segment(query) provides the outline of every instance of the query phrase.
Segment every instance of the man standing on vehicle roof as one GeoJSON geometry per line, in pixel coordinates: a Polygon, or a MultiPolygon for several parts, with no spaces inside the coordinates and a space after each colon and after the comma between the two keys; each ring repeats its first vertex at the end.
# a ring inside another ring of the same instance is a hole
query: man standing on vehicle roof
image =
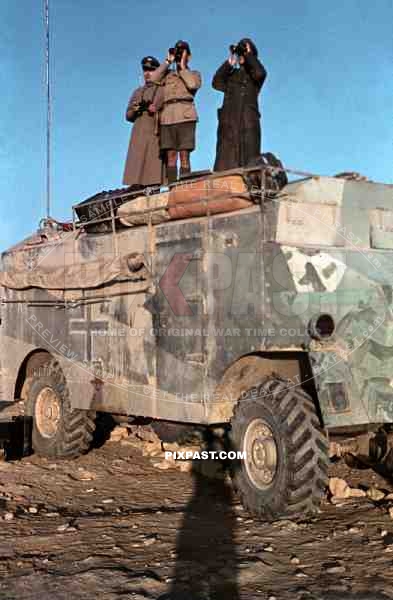
{"type": "Polygon", "coordinates": [[[198,118],[194,102],[194,98],[197,91],[201,86],[201,76],[198,71],[190,70],[188,65],[191,55],[190,45],[185,41],[179,39],[174,48],[169,49],[167,57],[164,63],[151,74],[151,81],[162,83],[162,102],[160,114],[160,147],[166,156],[167,176],[169,185],[177,180],[177,169],[178,153],[180,157],[180,177],[188,175],[191,171],[190,162],[190,153],[195,149],[195,131],[198,118]],[[175,69],[170,68],[175,63],[175,69]]]}
{"type": "Polygon", "coordinates": [[[144,76],[145,84],[134,91],[129,101],[126,113],[126,120],[134,124],[130,140],[123,178],[123,183],[136,189],[148,186],[160,185],[163,180],[163,162],[160,155],[157,117],[157,106],[160,102],[160,87],[151,80],[151,75],[160,65],[159,61],[153,56],[147,56],[142,59],[141,63],[144,76]]]}
{"type": "Polygon", "coordinates": [[[224,93],[223,107],[218,110],[218,124],[216,157],[214,170],[219,171],[246,166],[260,155],[261,149],[261,139],[260,116],[258,105],[258,95],[266,78],[267,73],[263,65],[258,59],[258,50],[250,38],[244,38],[236,45],[230,45],[230,58],[222,64],[215,74],[212,83],[213,88],[224,93]]]}

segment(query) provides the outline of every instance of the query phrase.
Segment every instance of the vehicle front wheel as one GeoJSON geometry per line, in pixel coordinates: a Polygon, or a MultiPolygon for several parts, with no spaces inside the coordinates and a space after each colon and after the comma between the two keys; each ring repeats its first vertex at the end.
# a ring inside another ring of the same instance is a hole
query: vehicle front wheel
{"type": "Polygon", "coordinates": [[[252,514],[268,521],[272,521],[280,518],[292,518],[306,515],[316,511],[324,494],[327,483],[327,474],[329,461],[327,439],[321,427],[311,398],[300,387],[276,378],[269,378],[256,389],[251,390],[239,401],[235,409],[231,425],[231,448],[245,453],[245,458],[234,464],[233,473],[234,484],[246,509],[252,514]]]}
{"type": "Polygon", "coordinates": [[[66,379],[58,362],[54,359],[46,367],[44,373],[34,377],[29,385],[28,396],[28,411],[32,418],[32,445],[34,452],[42,456],[57,458],[72,458],[87,452],[91,443],[95,427],[95,412],[76,409],[72,409],[66,379]]]}

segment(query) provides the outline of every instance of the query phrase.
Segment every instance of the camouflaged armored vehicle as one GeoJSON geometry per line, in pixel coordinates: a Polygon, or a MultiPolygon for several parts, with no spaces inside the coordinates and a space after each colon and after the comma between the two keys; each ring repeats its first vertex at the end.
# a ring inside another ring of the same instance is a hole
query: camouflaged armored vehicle
{"type": "Polygon", "coordinates": [[[328,435],[340,452],[364,452],[382,458],[389,454],[389,427],[393,421],[393,317],[392,306],[393,232],[392,186],[337,177],[308,177],[280,186],[269,168],[255,168],[214,174],[197,174],[166,191],[146,190],[138,195],[126,189],[100,194],[76,207],[71,226],[45,220],[37,233],[2,254],[1,274],[1,398],[6,406],[11,400],[32,418],[32,449],[49,457],[72,457],[88,450],[98,412],[209,426],[227,432],[230,446],[246,453],[246,458],[233,468],[234,482],[247,509],[265,519],[303,514],[316,509],[326,486],[328,459],[328,435]]]}

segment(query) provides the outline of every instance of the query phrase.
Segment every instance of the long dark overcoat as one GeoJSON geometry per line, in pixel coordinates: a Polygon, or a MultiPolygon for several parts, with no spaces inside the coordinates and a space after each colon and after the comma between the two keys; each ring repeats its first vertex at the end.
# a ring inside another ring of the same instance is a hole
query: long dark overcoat
{"type": "Polygon", "coordinates": [[[212,81],[213,88],[224,93],[223,107],[218,110],[218,123],[216,157],[214,170],[219,171],[244,166],[257,157],[261,151],[261,139],[260,114],[258,106],[258,95],[266,78],[266,69],[254,54],[246,54],[245,63],[238,68],[233,67],[227,60],[217,71],[212,81]]]}
{"type": "Polygon", "coordinates": [[[129,144],[123,179],[123,184],[130,185],[140,185],[147,186],[161,183],[163,178],[163,167],[160,155],[158,128],[156,121],[157,117],[147,112],[138,113],[135,106],[143,100],[151,102],[154,98],[154,104],[161,104],[161,91],[155,83],[147,82],[145,85],[135,90],[129,101],[126,113],[126,120],[133,123],[133,127],[129,144]]]}

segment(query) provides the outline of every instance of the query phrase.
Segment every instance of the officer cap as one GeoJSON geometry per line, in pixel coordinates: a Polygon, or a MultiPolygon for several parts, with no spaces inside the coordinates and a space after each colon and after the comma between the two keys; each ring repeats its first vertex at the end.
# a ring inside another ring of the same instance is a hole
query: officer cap
{"type": "Polygon", "coordinates": [[[160,64],[159,62],[155,57],[151,56],[147,56],[143,58],[141,62],[142,68],[145,71],[152,71],[161,65],[160,64]]]}

